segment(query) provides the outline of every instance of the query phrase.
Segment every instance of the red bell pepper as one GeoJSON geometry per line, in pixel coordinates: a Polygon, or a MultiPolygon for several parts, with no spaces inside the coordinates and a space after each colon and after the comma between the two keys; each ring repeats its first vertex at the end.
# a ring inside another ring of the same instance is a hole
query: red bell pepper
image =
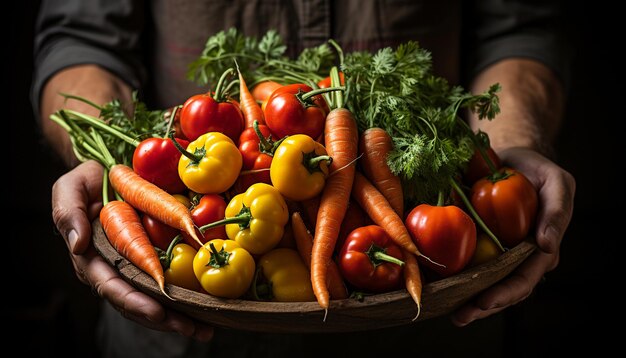
{"type": "Polygon", "coordinates": [[[358,289],[375,293],[388,292],[400,288],[403,282],[403,253],[401,247],[395,244],[383,228],[377,225],[369,225],[353,230],[346,239],[339,255],[338,265],[345,280],[358,289]]]}

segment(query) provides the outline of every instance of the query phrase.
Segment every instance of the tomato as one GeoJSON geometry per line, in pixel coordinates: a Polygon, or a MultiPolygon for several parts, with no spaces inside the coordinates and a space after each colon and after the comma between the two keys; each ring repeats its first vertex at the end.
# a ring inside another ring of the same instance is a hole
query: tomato
{"type": "MultiPolygon", "coordinates": [[[[465,171],[463,175],[464,182],[470,186],[478,180],[491,174],[491,170],[480,153],[478,149],[476,149],[472,157],[468,163],[465,171]]],[[[500,169],[502,165],[499,157],[491,147],[488,147],[484,149],[488,157],[494,165],[495,169],[500,169]]]]}
{"type": "Polygon", "coordinates": [[[142,223],[148,235],[152,244],[160,249],[165,251],[168,247],[173,238],[181,232],[179,230],[161,222],[149,215],[145,214],[142,217],[142,223]]]}
{"type": "MultiPolygon", "coordinates": [[[[181,233],[178,229],[172,227],[165,224],[149,215],[145,214],[142,217],[142,223],[153,245],[165,251],[167,251],[169,245],[174,237],[181,233]]],[[[174,194],[173,196],[180,202],[189,208],[191,205],[190,200],[185,196],[181,194],[174,194]]]]}
{"type": "Polygon", "coordinates": [[[244,117],[237,103],[230,100],[218,100],[207,93],[192,96],[185,101],[181,110],[181,117],[180,121],[183,134],[191,141],[195,140],[202,135],[208,132],[219,132],[225,134],[236,144],[244,127],[244,117]]]}
{"type": "Polygon", "coordinates": [[[252,127],[246,128],[241,134],[239,140],[239,149],[242,155],[243,161],[242,172],[249,171],[260,171],[255,173],[241,173],[239,178],[238,191],[244,191],[253,184],[259,182],[271,184],[270,174],[269,170],[274,153],[281,141],[273,141],[269,127],[255,123],[252,127]]]}
{"type": "Polygon", "coordinates": [[[474,254],[476,247],[476,227],[471,217],[458,207],[453,205],[443,206],[435,206],[427,204],[421,204],[412,209],[405,220],[405,224],[413,240],[421,253],[431,260],[439,264],[437,265],[421,256],[417,258],[425,265],[443,277],[451,276],[461,271],[469,262],[474,254]]]}
{"type": "Polygon", "coordinates": [[[502,252],[495,242],[486,234],[486,233],[482,232],[478,234],[477,241],[476,249],[474,254],[468,266],[476,266],[492,260],[500,256],[502,252]]]}
{"type": "Polygon", "coordinates": [[[311,87],[304,84],[293,84],[277,88],[270,96],[265,106],[264,112],[267,125],[277,138],[281,138],[289,135],[300,134],[305,134],[313,138],[318,138],[322,133],[324,128],[326,116],[329,111],[328,105],[321,94],[315,95],[307,99],[303,99],[306,95],[306,93],[312,91],[311,87]]]}
{"type": "Polygon", "coordinates": [[[470,199],[473,207],[489,229],[493,232],[503,245],[510,248],[515,246],[526,238],[535,221],[538,208],[538,196],[536,190],[532,184],[522,173],[507,167],[502,167],[495,177],[490,176],[479,180],[472,186],[470,199]]]}
{"type": "MultiPolygon", "coordinates": [[[[328,76],[324,78],[317,83],[318,87],[322,88],[326,88],[331,86],[331,78],[332,77],[328,76]]],[[[341,86],[345,84],[345,80],[343,72],[339,71],[340,82],[341,86]]]]}
{"type": "MultiPolygon", "coordinates": [[[[200,199],[196,205],[191,210],[191,215],[195,225],[199,227],[219,220],[224,219],[227,205],[226,201],[218,194],[205,194],[200,199]]],[[[224,226],[218,226],[205,231],[200,239],[204,243],[214,239],[222,239],[224,240],[228,238],[224,226]]],[[[184,241],[197,250],[201,247],[192,238],[183,232],[184,241]]]]}
{"type": "MultiPolygon", "coordinates": [[[[133,170],[143,178],[151,182],[161,188],[170,193],[180,193],[187,188],[179,176],[178,171],[178,164],[181,156],[180,152],[170,138],[147,138],[139,143],[134,151],[132,161],[133,170]]],[[[189,142],[185,140],[176,138],[176,141],[184,148],[188,147],[189,142]]]]}

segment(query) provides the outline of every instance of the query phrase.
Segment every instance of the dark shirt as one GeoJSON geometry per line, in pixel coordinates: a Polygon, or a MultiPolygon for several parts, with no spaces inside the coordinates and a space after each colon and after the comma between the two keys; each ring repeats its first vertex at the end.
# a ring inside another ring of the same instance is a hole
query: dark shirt
{"type": "Polygon", "coordinates": [[[280,33],[293,54],[299,53],[303,48],[319,44],[333,38],[346,50],[373,50],[411,40],[418,40],[423,47],[432,52],[435,72],[456,84],[463,84],[481,69],[504,58],[517,57],[533,58],[546,64],[562,77],[566,75],[567,58],[560,32],[558,3],[553,1],[455,0],[428,1],[424,0],[299,0],[285,1],[215,0],[211,1],[171,0],[138,1],[126,0],[87,1],[79,0],[49,0],[42,3],[36,29],[35,50],[35,70],[32,88],[32,101],[36,109],[43,85],[57,71],[76,64],[97,64],[114,73],[143,94],[152,108],[163,108],[182,103],[187,97],[204,91],[185,78],[187,66],[199,56],[208,37],[221,30],[236,27],[246,35],[260,35],[273,28],[280,33]]]}

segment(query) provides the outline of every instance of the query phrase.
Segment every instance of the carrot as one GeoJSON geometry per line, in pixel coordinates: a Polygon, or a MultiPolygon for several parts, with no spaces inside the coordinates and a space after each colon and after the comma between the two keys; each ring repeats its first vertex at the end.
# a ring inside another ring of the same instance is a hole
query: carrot
{"type": "Polygon", "coordinates": [[[251,93],[254,99],[258,102],[262,103],[266,101],[274,90],[282,86],[280,83],[272,81],[263,81],[254,86],[251,93]]]}
{"type": "Polygon", "coordinates": [[[253,96],[250,92],[242,75],[237,66],[240,88],[240,99],[239,104],[244,116],[245,122],[245,128],[252,127],[255,120],[260,124],[265,124],[264,116],[263,112],[261,108],[253,96]]]}
{"type": "Polygon", "coordinates": [[[400,217],[394,210],[386,199],[362,173],[356,172],[354,180],[354,184],[352,188],[352,195],[355,199],[367,213],[374,223],[382,227],[390,236],[395,242],[406,250],[419,256],[420,254],[416,246],[413,242],[408,231],[405,226],[403,221],[400,217]]]}
{"type": "Polygon", "coordinates": [[[142,224],[138,214],[134,208],[129,204],[123,201],[116,200],[108,202],[101,210],[99,217],[108,240],[118,253],[128,260],[140,269],[150,275],[157,283],[161,291],[168,297],[169,297],[165,292],[164,286],[165,282],[163,270],[158,255],[151,242],[142,224]]]}
{"type": "Polygon", "coordinates": [[[392,173],[387,164],[387,157],[389,153],[393,148],[392,138],[384,129],[373,127],[365,130],[361,135],[359,145],[359,151],[362,155],[360,160],[364,174],[389,202],[392,207],[401,218],[403,217],[404,207],[402,188],[400,178],[392,173]]]}
{"type": "Polygon", "coordinates": [[[138,175],[132,168],[122,164],[116,164],[111,166],[109,173],[109,179],[116,192],[127,202],[133,207],[143,212],[168,225],[178,229],[184,231],[203,247],[203,243],[198,238],[193,220],[187,207],[167,192],[138,175]]]}
{"type": "Polygon", "coordinates": [[[418,262],[414,254],[405,250],[403,252],[404,263],[405,262],[404,268],[404,272],[405,286],[410,295],[413,299],[417,306],[417,313],[413,320],[416,320],[420,314],[421,310],[422,282],[422,278],[418,262]]]}
{"type": "Polygon", "coordinates": [[[358,147],[358,131],[355,119],[350,111],[344,108],[335,108],[327,116],[324,131],[326,150],[333,159],[330,169],[330,173],[322,192],[314,233],[314,241],[312,251],[311,274],[313,290],[321,307],[327,310],[329,306],[329,294],[327,286],[328,264],[332,257],[343,219],[347,209],[353,184],[355,170],[354,161],[357,155],[358,147]]]}
{"type": "MultiPolygon", "coordinates": [[[[309,269],[311,269],[312,251],[314,238],[306,226],[299,212],[293,212],[291,219],[291,223],[296,246],[300,255],[309,269]]],[[[331,259],[328,263],[328,273],[327,284],[330,296],[333,299],[344,299],[349,297],[346,285],[335,262],[331,259]]]]}

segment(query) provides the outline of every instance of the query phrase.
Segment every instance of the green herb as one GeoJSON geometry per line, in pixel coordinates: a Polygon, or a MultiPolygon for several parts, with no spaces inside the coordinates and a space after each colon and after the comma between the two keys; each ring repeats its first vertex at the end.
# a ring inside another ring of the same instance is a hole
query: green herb
{"type": "Polygon", "coordinates": [[[65,97],[81,101],[101,111],[99,118],[68,110],[64,111],[64,122],[72,126],[74,131],[89,131],[92,127],[101,128],[100,135],[117,163],[122,163],[130,166],[135,148],[141,140],[151,137],[164,137],[169,122],[163,118],[165,111],[159,110],[149,110],[146,105],[138,99],[137,92],[132,93],[132,103],[125,105],[118,98],[101,106],[81,97],[65,94],[65,97]],[[98,126],[98,123],[106,124],[98,126]],[[127,115],[132,112],[132,116],[127,115]]]}
{"type": "Polygon", "coordinates": [[[281,83],[306,83],[314,87],[317,81],[327,76],[335,60],[335,54],[327,44],[304,49],[296,60],[288,58],[285,54],[287,49],[278,33],[274,30],[270,30],[259,41],[254,37],[245,36],[233,28],[222,31],[209,38],[201,55],[198,59],[188,66],[187,78],[202,86],[215,84],[223,72],[234,65],[236,61],[243,75],[251,87],[258,82],[265,80],[274,80],[281,83]]]}
{"type": "Polygon", "coordinates": [[[471,95],[458,86],[450,86],[446,80],[433,74],[431,56],[427,50],[420,48],[417,42],[406,42],[395,49],[385,48],[375,53],[362,52],[347,54],[342,69],[346,78],[346,94],[348,107],[355,115],[361,130],[372,127],[382,127],[392,136],[395,148],[388,158],[390,169],[402,179],[405,197],[410,206],[422,202],[436,202],[438,192],[450,193],[450,179],[458,176],[474,152],[474,135],[459,115],[459,110],[464,107],[479,114],[479,118],[493,119],[499,110],[496,92],[500,89],[497,83],[483,94],[471,95]]]}

